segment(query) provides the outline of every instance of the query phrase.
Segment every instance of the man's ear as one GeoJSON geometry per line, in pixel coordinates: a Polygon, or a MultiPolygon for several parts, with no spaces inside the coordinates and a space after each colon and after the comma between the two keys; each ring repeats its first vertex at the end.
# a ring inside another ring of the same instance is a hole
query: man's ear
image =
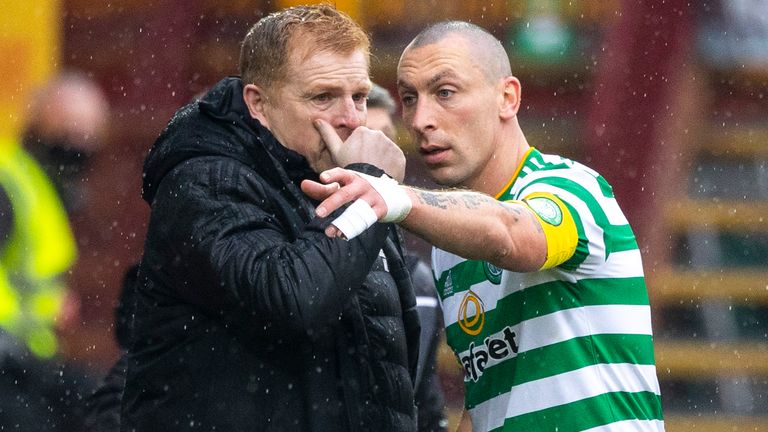
{"type": "Polygon", "coordinates": [[[518,79],[513,76],[508,76],[503,79],[502,84],[502,90],[500,110],[500,117],[506,119],[515,117],[520,108],[521,92],[521,85],[518,79]]]}
{"type": "Polygon", "coordinates": [[[247,106],[251,117],[258,120],[264,127],[269,127],[265,112],[266,104],[268,103],[267,96],[262,88],[254,84],[248,84],[244,86],[243,95],[244,100],[247,106]]]}

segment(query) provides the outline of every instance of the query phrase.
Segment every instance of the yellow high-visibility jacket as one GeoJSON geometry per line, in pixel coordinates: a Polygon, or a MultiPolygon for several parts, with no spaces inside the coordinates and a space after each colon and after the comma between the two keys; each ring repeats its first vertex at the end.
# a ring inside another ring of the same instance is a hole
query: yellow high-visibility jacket
{"type": "Polygon", "coordinates": [[[4,247],[0,252],[0,327],[24,341],[30,350],[39,357],[45,358],[53,356],[58,350],[58,343],[54,328],[54,324],[62,306],[66,288],[61,277],[76,261],[76,245],[66,212],[57,194],[54,186],[39,165],[22,147],[17,141],[0,138],[0,186],[8,196],[13,210],[13,227],[4,247]]]}

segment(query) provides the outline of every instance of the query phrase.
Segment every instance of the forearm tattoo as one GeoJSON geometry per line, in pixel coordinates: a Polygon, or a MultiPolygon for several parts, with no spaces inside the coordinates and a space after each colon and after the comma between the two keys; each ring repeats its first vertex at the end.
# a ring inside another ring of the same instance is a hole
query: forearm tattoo
{"type": "Polygon", "coordinates": [[[485,204],[494,204],[499,202],[490,197],[486,197],[477,193],[465,192],[453,192],[447,193],[441,192],[435,193],[430,191],[416,190],[416,194],[422,204],[442,209],[448,209],[448,205],[461,207],[472,210],[480,208],[485,204]]]}
{"type": "Polygon", "coordinates": [[[447,209],[448,207],[446,203],[448,201],[444,196],[424,191],[417,190],[416,193],[421,203],[429,206],[443,209],[447,209]]]}

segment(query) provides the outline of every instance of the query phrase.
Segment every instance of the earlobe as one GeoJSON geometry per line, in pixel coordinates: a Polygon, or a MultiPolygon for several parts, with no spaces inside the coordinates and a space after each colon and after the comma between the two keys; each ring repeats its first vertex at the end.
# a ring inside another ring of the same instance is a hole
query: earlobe
{"type": "Polygon", "coordinates": [[[521,85],[518,79],[512,76],[510,76],[503,79],[503,92],[500,110],[500,116],[503,118],[510,118],[515,117],[520,107],[521,85]]]}
{"type": "Polygon", "coordinates": [[[265,106],[267,102],[267,98],[263,90],[258,86],[254,84],[248,84],[244,86],[243,93],[243,97],[250,114],[252,118],[257,119],[263,126],[268,127],[267,120],[264,112],[265,106]]]}

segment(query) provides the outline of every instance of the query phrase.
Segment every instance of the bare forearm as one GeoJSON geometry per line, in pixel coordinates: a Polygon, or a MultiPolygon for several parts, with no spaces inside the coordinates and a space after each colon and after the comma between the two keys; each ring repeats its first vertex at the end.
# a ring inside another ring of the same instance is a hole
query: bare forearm
{"type": "Polygon", "coordinates": [[[467,258],[487,261],[508,269],[518,271],[531,271],[539,269],[546,258],[546,244],[541,227],[531,212],[521,205],[502,203],[486,195],[468,191],[429,191],[409,188],[408,192],[414,206],[409,215],[401,224],[405,228],[428,241],[439,248],[467,258]]]}

